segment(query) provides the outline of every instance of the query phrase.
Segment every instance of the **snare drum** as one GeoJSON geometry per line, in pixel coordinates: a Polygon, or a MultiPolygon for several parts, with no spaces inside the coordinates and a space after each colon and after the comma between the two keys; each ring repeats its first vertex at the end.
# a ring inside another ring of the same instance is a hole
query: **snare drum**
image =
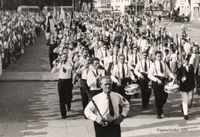
{"type": "Polygon", "coordinates": [[[164,89],[166,93],[174,93],[178,91],[179,89],[179,85],[174,83],[174,81],[170,82],[169,83],[165,85],[164,89]]]}
{"type": "Polygon", "coordinates": [[[140,86],[137,84],[131,84],[127,86],[123,89],[127,92],[124,93],[128,95],[133,95],[139,93],[140,89],[140,86]]]}

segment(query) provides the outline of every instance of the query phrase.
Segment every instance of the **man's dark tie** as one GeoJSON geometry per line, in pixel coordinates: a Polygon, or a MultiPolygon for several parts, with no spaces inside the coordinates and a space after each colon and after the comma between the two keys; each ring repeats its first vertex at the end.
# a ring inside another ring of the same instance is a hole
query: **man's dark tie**
{"type": "Polygon", "coordinates": [[[108,68],[107,73],[108,71],[108,75],[111,75],[111,71],[113,64],[113,62],[110,62],[108,68]]]}
{"type": "Polygon", "coordinates": [[[128,61],[128,55],[126,55],[126,61],[128,61]]]}
{"type": "MultiPolygon", "coordinates": [[[[100,82],[98,78],[96,82],[97,86],[96,84],[97,88],[100,88],[100,82]]],[[[96,71],[96,77],[98,77],[98,68],[96,71]]]]}
{"type": "Polygon", "coordinates": [[[135,66],[137,63],[137,52],[135,55],[135,66]]]}
{"type": "Polygon", "coordinates": [[[145,58],[144,70],[146,73],[147,71],[147,62],[145,58]]]}
{"type": "Polygon", "coordinates": [[[163,73],[164,72],[163,67],[161,61],[160,63],[160,72],[163,73]]]}
{"type": "Polygon", "coordinates": [[[114,110],[111,98],[110,94],[108,94],[107,99],[108,97],[109,105],[109,112],[110,116],[112,116],[113,118],[114,114],[114,110]]]}
{"type": "Polygon", "coordinates": [[[124,64],[122,64],[122,80],[125,79],[125,75],[124,64]]]}
{"type": "Polygon", "coordinates": [[[107,57],[107,51],[105,49],[105,57],[107,57]]]}
{"type": "Polygon", "coordinates": [[[63,73],[66,73],[66,70],[63,66],[63,73]]]}

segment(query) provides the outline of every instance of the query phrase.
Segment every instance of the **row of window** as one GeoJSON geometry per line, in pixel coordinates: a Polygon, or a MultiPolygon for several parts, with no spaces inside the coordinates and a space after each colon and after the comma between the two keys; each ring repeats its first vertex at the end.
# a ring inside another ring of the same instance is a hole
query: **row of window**
{"type": "Polygon", "coordinates": [[[132,0],[116,0],[116,2],[130,2],[132,0]]]}

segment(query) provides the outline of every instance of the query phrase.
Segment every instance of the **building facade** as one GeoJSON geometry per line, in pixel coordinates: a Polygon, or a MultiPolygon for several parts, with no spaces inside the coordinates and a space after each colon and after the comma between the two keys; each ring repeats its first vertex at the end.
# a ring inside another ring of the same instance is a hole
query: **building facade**
{"type": "Polygon", "coordinates": [[[175,10],[179,10],[179,15],[183,15],[188,16],[190,14],[191,10],[190,4],[190,0],[177,0],[175,6],[175,10]]]}
{"type": "Polygon", "coordinates": [[[122,12],[120,13],[125,13],[125,9],[126,7],[131,5],[131,1],[133,0],[112,0],[111,4],[111,8],[112,6],[113,10],[118,10],[122,12]]]}
{"type": "Polygon", "coordinates": [[[194,20],[200,20],[200,0],[191,0],[191,19],[194,20]]]}
{"type": "Polygon", "coordinates": [[[95,0],[94,3],[94,9],[96,9],[101,12],[102,11],[106,10],[110,10],[111,8],[111,6],[112,0],[95,0]]]}

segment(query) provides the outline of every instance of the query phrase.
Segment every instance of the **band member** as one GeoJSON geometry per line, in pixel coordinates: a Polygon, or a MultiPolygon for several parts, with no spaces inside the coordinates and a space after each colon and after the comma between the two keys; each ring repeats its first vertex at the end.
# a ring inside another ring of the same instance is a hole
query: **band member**
{"type": "MultiPolygon", "coordinates": [[[[85,109],[86,105],[87,105],[89,100],[88,96],[89,92],[89,88],[87,84],[87,76],[89,69],[90,64],[91,62],[91,58],[89,56],[85,56],[87,57],[83,60],[84,57],[83,56],[81,60],[81,58],[78,60],[80,60],[85,63],[83,63],[78,67],[77,72],[77,73],[79,77],[79,84],[81,93],[82,101],[83,110],[85,109]]],[[[88,50],[86,48],[83,52],[83,55],[87,55],[84,53],[87,53],[88,50]]]]}
{"type": "Polygon", "coordinates": [[[140,58],[139,54],[137,50],[138,50],[136,46],[134,48],[133,46],[132,53],[132,54],[129,58],[129,62],[128,62],[130,67],[133,69],[134,69],[137,63],[140,59],[140,58]]]}
{"type": "Polygon", "coordinates": [[[125,86],[131,82],[131,80],[135,81],[135,77],[132,72],[131,72],[129,67],[127,63],[125,63],[125,56],[121,54],[118,59],[119,59],[119,61],[117,65],[115,65],[113,70],[112,75],[111,77],[114,82],[114,89],[120,94],[125,97],[129,102],[130,100],[130,96],[127,96],[125,93],[125,89],[124,91],[125,86]]]}
{"type": "Polygon", "coordinates": [[[114,62],[113,49],[111,48],[110,47],[109,52],[107,57],[105,57],[104,62],[104,67],[106,71],[107,76],[108,75],[111,75],[111,71],[112,71],[114,66],[114,62]]]}
{"type": "Polygon", "coordinates": [[[189,62],[190,56],[188,56],[184,59],[184,63],[182,67],[178,69],[178,74],[177,78],[180,82],[180,88],[182,100],[182,109],[185,121],[189,119],[188,114],[188,106],[191,106],[192,94],[193,90],[195,87],[194,74],[194,70],[193,66],[189,64],[189,62]]]}
{"type": "Polygon", "coordinates": [[[105,59],[108,55],[108,48],[106,44],[105,45],[104,43],[102,48],[99,48],[97,57],[100,59],[100,64],[103,66],[104,65],[104,61],[105,59]]]}
{"type": "Polygon", "coordinates": [[[73,65],[68,59],[68,58],[67,54],[62,54],[61,57],[60,61],[54,64],[54,66],[52,70],[52,73],[57,73],[55,72],[59,71],[58,90],[59,94],[59,100],[61,115],[64,120],[67,116],[66,106],[65,106],[66,104],[69,111],[71,110],[72,92],[73,86],[72,81],[72,77],[73,65]]]}
{"type": "Polygon", "coordinates": [[[97,58],[93,58],[92,64],[90,68],[89,69],[87,77],[87,85],[90,87],[89,98],[91,98],[96,95],[100,93],[101,92],[100,83],[100,78],[103,76],[105,76],[105,70],[101,69],[100,66],[100,60],[97,58]]]}
{"type": "Polygon", "coordinates": [[[198,45],[194,45],[192,49],[192,53],[189,63],[190,64],[192,65],[194,69],[195,79],[195,87],[194,92],[200,94],[200,91],[198,91],[198,87],[200,86],[198,86],[200,82],[198,81],[200,80],[199,75],[199,71],[200,67],[199,69],[200,58],[199,53],[199,49],[198,45]]]}
{"type": "Polygon", "coordinates": [[[118,62],[118,60],[119,52],[118,54],[119,50],[118,46],[114,46],[113,49],[113,62],[115,66],[118,62]]]}
{"type": "Polygon", "coordinates": [[[145,110],[149,104],[149,101],[151,93],[151,89],[149,88],[149,84],[148,71],[150,67],[151,63],[151,62],[148,58],[148,53],[149,52],[146,51],[142,52],[143,57],[142,60],[139,61],[136,66],[134,70],[135,73],[139,79],[139,83],[141,88],[142,100],[142,105],[145,110]]]}
{"type": "Polygon", "coordinates": [[[129,106],[130,106],[127,100],[123,98],[120,94],[111,91],[112,87],[112,81],[110,77],[108,76],[104,76],[101,80],[101,87],[103,91],[99,94],[95,96],[94,96],[85,109],[84,113],[88,119],[94,121],[94,125],[95,133],[96,137],[121,137],[121,129],[120,124],[126,116],[129,110],[129,106]]]}
{"type": "Polygon", "coordinates": [[[148,77],[151,81],[152,79],[152,87],[154,94],[155,98],[155,102],[157,114],[157,118],[160,119],[163,117],[163,107],[166,102],[168,97],[168,92],[167,94],[164,90],[165,83],[167,79],[167,78],[171,77],[169,78],[175,79],[174,75],[171,73],[168,67],[162,60],[162,52],[160,51],[155,51],[156,61],[150,65],[150,68],[148,73],[148,77]]]}
{"type": "Polygon", "coordinates": [[[59,55],[53,52],[54,50],[57,46],[54,40],[54,36],[52,35],[51,35],[47,42],[47,46],[49,47],[49,54],[50,68],[52,69],[54,65],[53,66],[53,62],[57,57],[59,55]]]}

